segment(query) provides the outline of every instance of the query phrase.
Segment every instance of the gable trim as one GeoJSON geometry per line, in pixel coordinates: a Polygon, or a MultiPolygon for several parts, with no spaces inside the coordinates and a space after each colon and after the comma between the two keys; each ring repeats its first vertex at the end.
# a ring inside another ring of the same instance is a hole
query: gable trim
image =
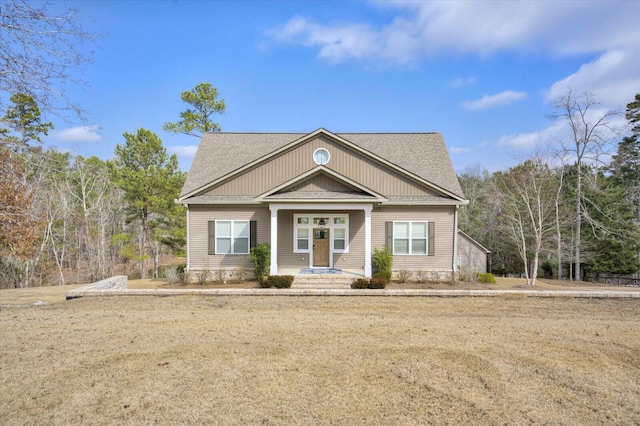
{"type": "Polygon", "coordinates": [[[257,196],[255,200],[259,202],[264,201],[270,196],[276,194],[276,193],[314,176],[324,173],[334,178],[340,182],[364,192],[374,198],[372,201],[382,202],[387,200],[385,197],[346,177],[322,165],[320,165],[288,181],[283,183],[264,193],[257,196]]]}

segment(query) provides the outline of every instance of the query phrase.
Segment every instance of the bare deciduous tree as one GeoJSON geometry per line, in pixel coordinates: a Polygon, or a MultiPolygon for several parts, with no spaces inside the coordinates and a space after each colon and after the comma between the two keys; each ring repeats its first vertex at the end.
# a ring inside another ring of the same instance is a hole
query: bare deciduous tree
{"type": "Polygon", "coordinates": [[[35,5],[25,0],[4,0],[0,5],[0,90],[9,93],[23,93],[32,97],[43,110],[55,112],[71,111],[81,117],[82,108],[67,97],[65,89],[68,83],[83,85],[86,83],[72,73],[71,70],[91,61],[91,52],[87,55],[82,48],[83,43],[92,43],[102,35],[83,30],[77,9],[69,9],[59,12],[51,12],[48,4],[35,5]]]}
{"type": "Polygon", "coordinates": [[[555,119],[565,119],[570,129],[571,140],[562,142],[562,150],[564,155],[572,158],[576,162],[577,170],[574,240],[574,261],[575,265],[574,274],[576,279],[581,280],[580,264],[581,260],[581,224],[583,217],[583,197],[582,166],[587,163],[597,163],[610,141],[607,136],[613,130],[609,120],[619,113],[611,112],[598,113],[595,109],[599,104],[592,94],[587,91],[577,96],[570,88],[566,93],[557,99],[554,104],[556,111],[550,118],[555,119]]]}

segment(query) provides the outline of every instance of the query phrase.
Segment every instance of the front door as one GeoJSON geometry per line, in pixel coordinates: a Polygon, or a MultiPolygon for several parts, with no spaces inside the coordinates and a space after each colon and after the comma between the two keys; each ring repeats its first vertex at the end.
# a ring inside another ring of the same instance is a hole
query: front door
{"type": "Polygon", "coordinates": [[[330,249],[329,242],[330,240],[329,235],[330,229],[323,229],[315,228],[313,231],[313,267],[326,267],[330,266],[329,259],[330,261],[330,249]]]}

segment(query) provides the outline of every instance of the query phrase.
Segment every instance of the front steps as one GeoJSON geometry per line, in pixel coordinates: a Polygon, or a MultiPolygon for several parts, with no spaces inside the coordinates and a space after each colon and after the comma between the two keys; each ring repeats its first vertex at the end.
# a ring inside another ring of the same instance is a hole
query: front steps
{"type": "Polygon", "coordinates": [[[339,274],[300,274],[295,276],[291,289],[350,289],[350,284],[356,279],[352,276],[339,274]]]}

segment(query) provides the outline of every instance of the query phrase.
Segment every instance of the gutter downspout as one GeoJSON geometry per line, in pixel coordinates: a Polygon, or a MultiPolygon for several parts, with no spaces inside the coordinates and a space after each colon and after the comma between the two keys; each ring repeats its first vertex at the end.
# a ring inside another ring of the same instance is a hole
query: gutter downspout
{"type": "Polygon", "coordinates": [[[456,271],[457,273],[456,266],[457,252],[458,252],[457,248],[458,240],[458,212],[460,206],[456,205],[454,213],[454,224],[453,245],[452,268],[454,276],[454,280],[455,282],[456,271]]]}

